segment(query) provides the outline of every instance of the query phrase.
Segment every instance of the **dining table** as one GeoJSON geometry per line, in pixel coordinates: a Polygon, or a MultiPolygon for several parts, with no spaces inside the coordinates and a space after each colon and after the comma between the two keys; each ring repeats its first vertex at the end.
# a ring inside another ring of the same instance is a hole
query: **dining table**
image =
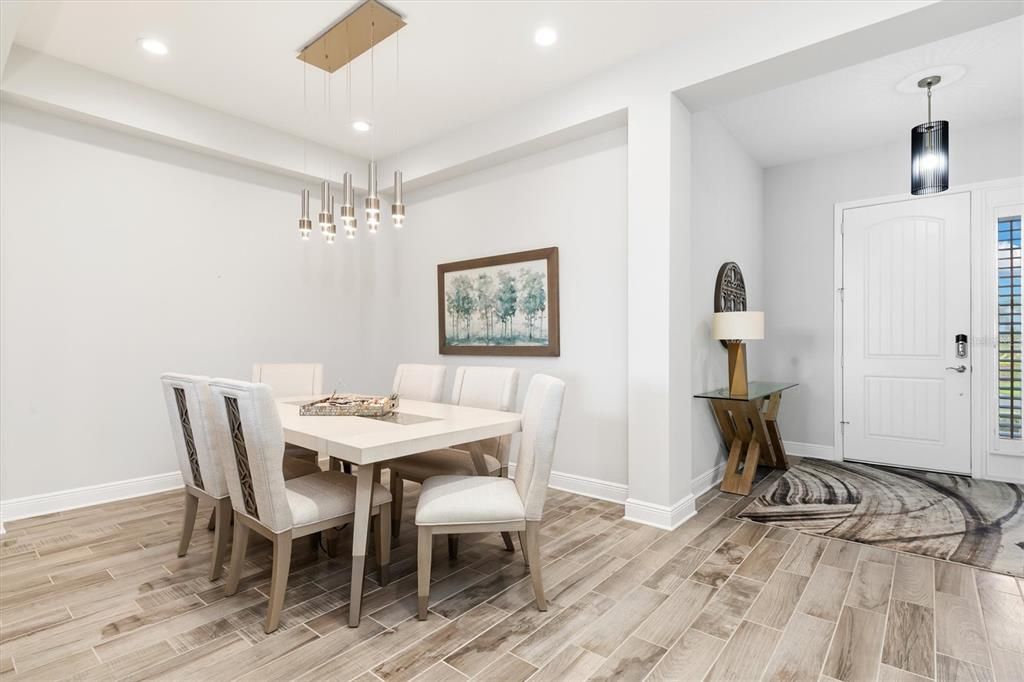
{"type": "MultiPolygon", "coordinates": [[[[356,493],[353,527],[349,627],[357,627],[360,621],[373,485],[379,479],[382,465],[389,461],[415,454],[513,434],[521,431],[521,416],[517,413],[447,404],[400,399],[396,411],[382,417],[332,416],[301,416],[300,406],[325,397],[324,395],[282,397],[276,401],[286,441],[327,455],[335,469],[342,461],[355,465],[356,493]]],[[[479,450],[472,448],[473,460],[483,460],[479,450]]]]}

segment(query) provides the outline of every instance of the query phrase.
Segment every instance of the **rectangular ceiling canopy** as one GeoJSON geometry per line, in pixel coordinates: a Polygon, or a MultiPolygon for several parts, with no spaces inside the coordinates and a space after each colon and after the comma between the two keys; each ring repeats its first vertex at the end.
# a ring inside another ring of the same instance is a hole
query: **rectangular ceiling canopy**
{"type": "Polygon", "coordinates": [[[347,64],[406,25],[402,16],[377,0],[366,0],[317,37],[298,54],[298,59],[328,72],[333,73],[347,64]],[[371,43],[371,23],[373,37],[371,43]]]}

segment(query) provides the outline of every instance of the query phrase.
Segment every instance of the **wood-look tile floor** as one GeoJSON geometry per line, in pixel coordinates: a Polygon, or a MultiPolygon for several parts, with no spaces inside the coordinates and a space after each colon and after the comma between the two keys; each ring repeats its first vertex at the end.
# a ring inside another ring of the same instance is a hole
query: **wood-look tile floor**
{"type": "Polygon", "coordinates": [[[622,520],[622,506],[556,491],[550,493],[541,536],[549,611],[537,612],[521,552],[505,553],[498,535],[464,536],[459,559],[449,561],[443,537],[435,546],[430,618],[416,621],[415,530],[411,521],[418,486],[408,484],[406,525],[392,556],[392,581],[384,588],[368,580],[362,627],[347,628],[349,560],[315,553],[298,540],[281,628],[269,637],[262,630],[269,576],[269,544],[251,544],[244,581],[236,596],[224,598],[222,582],[207,580],[211,541],[202,513],[188,557],[176,558],[182,502],[180,493],[167,493],[10,523],[0,548],[0,677],[5,679],[344,680],[670,680],[1024,680],[1024,581],[955,564],[774,528],[731,518],[746,499],[712,491],[701,497],[698,514],[670,533],[622,520]]]}

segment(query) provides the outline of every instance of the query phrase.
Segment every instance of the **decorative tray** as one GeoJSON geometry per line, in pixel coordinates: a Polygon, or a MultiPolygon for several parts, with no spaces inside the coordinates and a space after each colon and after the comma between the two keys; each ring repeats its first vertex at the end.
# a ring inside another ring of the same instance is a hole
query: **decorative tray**
{"type": "Polygon", "coordinates": [[[343,416],[382,417],[390,415],[398,406],[398,394],[393,394],[386,396],[366,396],[350,394],[339,395],[334,393],[329,397],[300,406],[299,412],[300,416],[343,416]]]}

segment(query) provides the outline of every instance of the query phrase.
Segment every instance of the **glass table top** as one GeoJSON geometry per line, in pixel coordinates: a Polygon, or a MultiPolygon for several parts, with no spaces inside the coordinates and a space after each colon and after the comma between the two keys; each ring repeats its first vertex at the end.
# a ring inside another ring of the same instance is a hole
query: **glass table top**
{"type": "Polygon", "coordinates": [[[745,401],[756,400],[765,398],[774,393],[782,391],[797,386],[797,383],[789,382],[764,382],[752,381],[748,383],[748,395],[744,396],[731,395],[727,386],[709,391],[696,394],[692,397],[698,398],[719,399],[745,401]]]}

